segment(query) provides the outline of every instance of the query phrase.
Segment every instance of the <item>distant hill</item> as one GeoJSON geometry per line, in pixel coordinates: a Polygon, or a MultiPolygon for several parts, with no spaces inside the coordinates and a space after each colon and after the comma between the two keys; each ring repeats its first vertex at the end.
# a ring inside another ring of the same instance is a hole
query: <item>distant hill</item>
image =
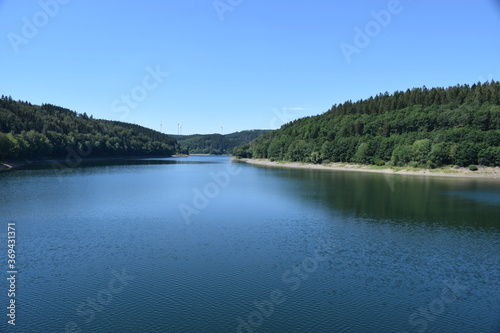
{"type": "Polygon", "coordinates": [[[201,134],[191,135],[172,135],[172,137],[176,138],[180,145],[187,148],[191,154],[212,154],[216,155],[225,154],[230,154],[234,148],[234,147],[246,144],[263,134],[269,132],[269,130],[247,130],[245,131],[237,132],[225,135],[217,134],[199,135],[201,134]]]}
{"type": "Polygon", "coordinates": [[[117,121],[99,120],[85,114],[81,114],[64,108],[49,104],[38,106],[24,101],[15,101],[10,97],[1,96],[0,101],[0,160],[61,158],[66,157],[69,151],[81,152],[85,156],[99,157],[128,156],[169,156],[182,151],[176,139],[156,131],[137,125],[117,121]]]}
{"type": "Polygon", "coordinates": [[[417,88],[382,94],[355,102],[350,101],[337,105],[321,115],[299,119],[284,125],[279,129],[265,134],[246,145],[236,147],[233,152],[235,156],[315,163],[340,162],[400,166],[407,165],[433,168],[444,165],[456,165],[467,166],[473,164],[479,164],[489,166],[500,166],[500,83],[494,81],[481,84],[461,85],[445,88],[417,88]]]}

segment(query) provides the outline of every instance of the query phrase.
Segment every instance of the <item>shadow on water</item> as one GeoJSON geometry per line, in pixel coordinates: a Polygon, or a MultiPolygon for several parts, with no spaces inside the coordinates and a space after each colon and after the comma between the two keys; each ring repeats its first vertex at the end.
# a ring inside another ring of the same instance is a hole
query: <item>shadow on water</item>
{"type": "Polygon", "coordinates": [[[46,169],[57,168],[59,169],[64,168],[73,169],[71,168],[92,167],[115,166],[151,165],[161,165],[184,164],[207,164],[220,163],[220,161],[214,160],[203,160],[188,158],[190,159],[184,158],[112,158],[108,159],[104,158],[102,159],[82,159],[80,163],[76,163],[72,161],[68,162],[63,160],[61,161],[56,160],[52,161],[41,161],[24,167],[21,169],[30,170],[46,169]]]}
{"type": "Polygon", "coordinates": [[[460,226],[495,228],[500,229],[500,182],[487,179],[470,179],[435,177],[418,177],[414,176],[342,171],[318,170],[287,170],[276,172],[276,176],[291,178],[295,180],[300,189],[292,192],[303,200],[328,207],[344,215],[356,217],[380,220],[392,220],[404,222],[424,222],[460,226]]]}

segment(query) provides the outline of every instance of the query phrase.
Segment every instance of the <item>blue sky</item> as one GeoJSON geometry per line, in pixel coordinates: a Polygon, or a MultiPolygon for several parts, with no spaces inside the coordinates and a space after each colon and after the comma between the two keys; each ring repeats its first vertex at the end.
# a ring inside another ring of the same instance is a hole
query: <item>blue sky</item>
{"type": "Polygon", "coordinates": [[[51,103],[99,118],[127,121],[175,135],[181,123],[183,134],[221,132],[228,133],[248,129],[273,129],[296,118],[323,113],[336,103],[367,98],[372,95],[415,87],[446,86],[500,78],[500,5],[498,0],[442,0],[438,1],[410,0],[369,0],[349,1],[313,0],[190,0],[100,1],[52,0],[30,1],[0,0],[0,93],[37,104],[51,103]]]}

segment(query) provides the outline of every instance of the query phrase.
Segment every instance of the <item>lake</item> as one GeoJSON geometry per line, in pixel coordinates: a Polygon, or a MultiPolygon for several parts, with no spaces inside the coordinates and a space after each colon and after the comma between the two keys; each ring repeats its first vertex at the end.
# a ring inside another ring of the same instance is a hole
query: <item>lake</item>
{"type": "Polygon", "coordinates": [[[0,175],[2,193],[0,217],[0,262],[2,274],[0,305],[3,310],[0,332],[329,332],[350,333],[383,332],[500,332],[500,180],[421,177],[340,171],[267,168],[227,161],[227,157],[194,156],[187,158],[149,159],[108,164],[96,163],[68,169],[44,167],[22,169],[0,175]],[[15,223],[16,247],[15,328],[8,324],[9,287],[7,235],[9,222],[15,223]]]}

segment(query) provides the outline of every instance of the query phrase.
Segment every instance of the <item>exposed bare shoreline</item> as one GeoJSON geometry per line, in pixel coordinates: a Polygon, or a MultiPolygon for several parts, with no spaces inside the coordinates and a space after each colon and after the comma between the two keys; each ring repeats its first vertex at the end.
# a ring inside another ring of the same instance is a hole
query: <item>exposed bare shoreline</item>
{"type": "Polygon", "coordinates": [[[295,168],[304,169],[327,170],[355,171],[360,172],[368,172],[405,175],[426,176],[452,177],[463,178],[486,178],[500,180],[500,167],[492,167],[478,166],[478,171],[471,171],[467,168],[462,167],[458,168],[454,168],[450,167],[433,169],[422,169],[407,167],[399,167],[395,168],[385,167],[380,167],[369,165],[365,165],[341,163],[331,163],[326,165],[292,162],[275,162],[265,159],[242,159],[232,158],[233,161],[268,167],[274,167],[295,168]]]}

